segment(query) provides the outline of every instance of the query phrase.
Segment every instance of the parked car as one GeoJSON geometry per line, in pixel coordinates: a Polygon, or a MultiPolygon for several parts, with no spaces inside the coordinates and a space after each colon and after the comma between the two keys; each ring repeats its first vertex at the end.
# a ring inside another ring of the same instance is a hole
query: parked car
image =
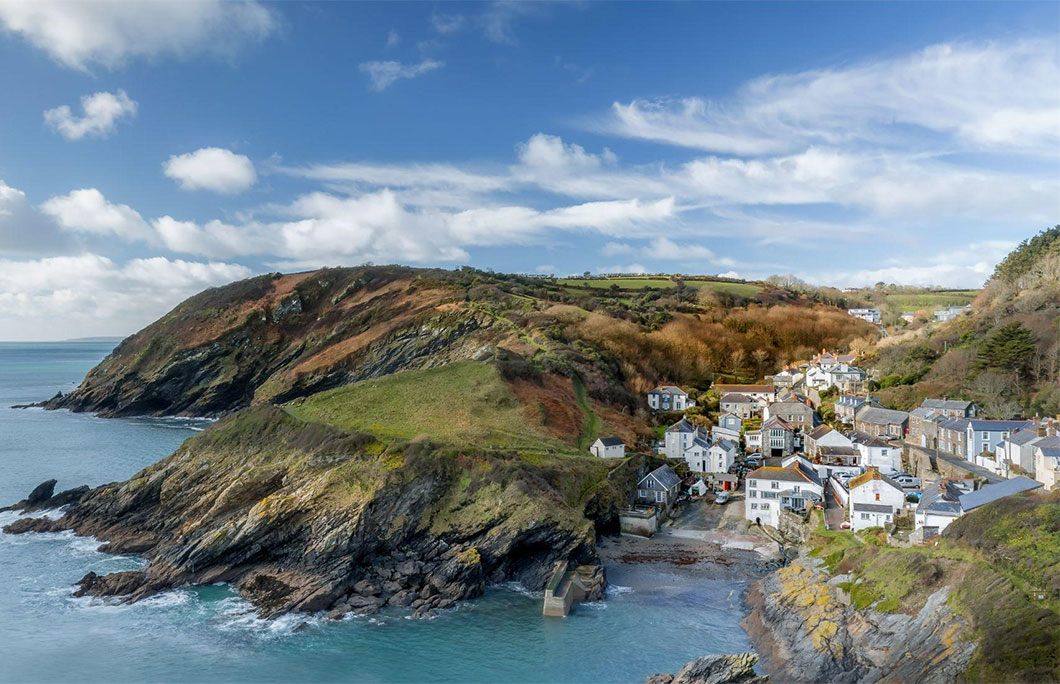
{"type": "Polygon", "coordinates": [[[720,504],[724,504],[729,500],[730,496],[727,491],[718,491],[715,497],[715,503],[720,504]]]}
{"type": "Polygon", "coordinates": [[[893,480],[904,488],[918,488],[921,483],[920,479],[909,475],[900,475],[893,480]]]}

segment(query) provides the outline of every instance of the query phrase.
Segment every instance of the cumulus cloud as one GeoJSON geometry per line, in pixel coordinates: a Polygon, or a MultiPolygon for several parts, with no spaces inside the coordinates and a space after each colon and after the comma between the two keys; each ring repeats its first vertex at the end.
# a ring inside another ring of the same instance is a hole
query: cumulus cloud
{"type": "Polygon", "coordinates": [[[848,145],[857,143],[889,147],[906,146],[914,140],[923,146],[923,139],[913,135],[916,129],[945,137],[947,143],[973,149],[1017,150],[1055,156],[1060,140],[1060,60],[1052,40],[1027,40],[1007,43],[960,43],[935,45],[909,55],[869,61],[846,67],[767,76],[750,81],[729,100],[709,101],[694,97],[672,100],[639,99],[613,105],[609,116],[597,126],[613,134],[722,153],[753,155],[788,152],[814,145],[848,145]]]}
{"type": "Polygon", "coordinates": [[[79,140],[86,136],[104,137],[112,133],[119,119],[135,116],[138,106],[122,89],[115,93],[99,92],[81,97],[82,116],[76,116],[68,105],[63,105],[44,112],[44,119],[47,124],[68,140],[79,140]]]}
{"type": "Polygon", "coordinates": [[[112,235],[128,240],[152,240],[152,235],[148,225],[137,211],[124,204],[114,204],[108,201],[99,190],[92,188],[73,190],[66,195],[52,197],[41,205],[41,211],[55,219],[61,228],[68,231],[104,235],[112,235]]]}
{"type": "Polygon", "coordinates": [[[0,178],[0,255],[14,255],[23,256],[62,252],[66,251],[73,246],[68,236],[61,232],[55,222],[32,205],[24,192],[9,185],[0,178]]]}
{"type": "Polygon", "coordinates": [[[245,191],[255,184],[257,177],[254,165],[249,158],[226,149],[213,147],[208,147],[184,154],[172,156],[162,165],[165,175],[177,181],[184,190],[206,190],[226,194],[233,194],[245,191]]]}
{"type": "Polygon", "coordinates": [[[0,259],[0,339],[52,339],[96,335],[129,334],[151,322],[185,298],[206,288],[223,284],[252,275],[245,266],[215,262],[202,263],[156,257],[130,260],[119,264],[104,256],[90,253],[81,255],[22,260],[0,259]]]}
{"type": "Polygon", "coordinates": [[[56,61],[66,66],[82,70],[95,63],[112,69],[132,58],[171,55],[182,57],[205,53],[230,56],[243,45],[263,39],[276,29],[277,21],[272,12],[254,0],[195,0],[156,0],[147,3],[131,2],[84,2],[77,0],[0,1],[0,24],[46,52],[56,61]]]}
{"type": "Polygon", "coordinates": [[[370,89],[376,91],[384,91],[399,80],[413,79],[444,67],[444,62],[432,59],[425,59],[418,63],[408,64],[396,61],[373,61],[361,63],[358,67],[360,71],[368,76],[370,81],[370,89]]]}

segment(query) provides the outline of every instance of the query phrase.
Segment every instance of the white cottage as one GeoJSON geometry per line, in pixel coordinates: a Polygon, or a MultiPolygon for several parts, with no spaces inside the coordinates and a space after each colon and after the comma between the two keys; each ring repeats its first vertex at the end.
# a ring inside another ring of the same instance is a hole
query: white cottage
{"type": "Polygon", "coordinates": [[[778,528],[781,510],[804,511],[815,502],[823,501],[823,484],[814,469],[799,461],[787,467],[763,466],[747,474],[745,485],[745,518],[754,523],[778,528]]]}
{"type": "Polygon", "coordinates": [[[598,438],[590,447],[590,452],[595,456],[602,458],[623,458],[625,455],[625,444],[620,438],[612,436],[598,438]]]}
{"type": "Polygon", "coordinates": [[[848,510],[851,529],[855,531],[872,527],[886,527],[893,523],[894,518],[904,508],[906,495],[901,486],[875,469],[871,469],[866,472],[851,479],[846,486],[849,493],[848,510]]]}
{"type": "Polygon", "coordinates": [[[654,411],[683,411],[695,405],[694,401],[690,399],[688,394],[679,387],[671,385],[665,385],[656,388],[649,392],[647,396],[649,407],[654,411]]]}

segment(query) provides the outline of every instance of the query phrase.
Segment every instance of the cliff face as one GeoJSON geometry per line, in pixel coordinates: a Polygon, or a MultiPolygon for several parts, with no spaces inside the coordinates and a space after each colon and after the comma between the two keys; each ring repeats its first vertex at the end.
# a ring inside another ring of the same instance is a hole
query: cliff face
{"type": "Polygon", "coordinates": [[[763,668],[774,680],[796,682],[953,682],[967,667],[977,646],[967,638],[970,626],[947,607],[948,589],[941,589],[929,597],[921,610],[914,615],[858,610],[849,605],[849,597],[806,561],[798,561],[767,576],[754,585],[748,595],[751,611],[744,624],[762,659],[763,668]]]}
{"type": "Polygon", "coordinates": [[[291,611],[372,612],[385,605],[409,607],[420,615],[481,593],[486,583],[513,579],[540,590],[555,559],[595,564],[594,525],[584,514],[590,509],[599,520],[611,515],[620,496],[609,490],[606,465],[594,459],[539,455],[531,460],[512,453],[484,453],[417,442],[384,445],[370,436],[298,420],[279,408],[264,405],[233,416],[186,443],[177,452],[126,481],[48,499],[48,492],[36,491],[22,506],[30,510],[73,501],[61,519],[23,518],[7,528],[9,532],[70,530],[106,541],[104,550],[145,555],[146,569],[101,576],[90,573],[81,581],[80,594],[125,596],[133,600],[179,585],[230,582],[266,616],[291,611]]]}

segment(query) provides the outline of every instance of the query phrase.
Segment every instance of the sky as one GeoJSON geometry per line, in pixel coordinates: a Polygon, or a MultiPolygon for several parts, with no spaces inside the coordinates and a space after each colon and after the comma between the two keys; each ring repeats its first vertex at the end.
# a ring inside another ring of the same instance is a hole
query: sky
{"type": "Polygon", "coordinates": [[[819,285],[856,286],[878,283],[978,288],[1013,245],[1060,220],[1060,2],[724,3],[285,3],[157,0],[149,3],[0,0],[0,339],[42,340],[133,333],[197,291],[260,273],[368,263],[479,268],[538,274],[669,272],[758,278],[788,272],[819,285]]]}

